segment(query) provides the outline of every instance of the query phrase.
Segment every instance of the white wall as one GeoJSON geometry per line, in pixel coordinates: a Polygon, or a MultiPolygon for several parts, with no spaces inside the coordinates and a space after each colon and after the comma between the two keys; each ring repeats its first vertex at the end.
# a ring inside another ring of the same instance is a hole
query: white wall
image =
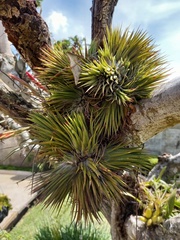
{"type": "Polygon", "coordinates": [[[180,152],[180,123],[172,128],[170,128],[158,134],[151,139],[146,142],[145,147],[145,148],[158,154],[168,153],[174,155],[180,152]]]}

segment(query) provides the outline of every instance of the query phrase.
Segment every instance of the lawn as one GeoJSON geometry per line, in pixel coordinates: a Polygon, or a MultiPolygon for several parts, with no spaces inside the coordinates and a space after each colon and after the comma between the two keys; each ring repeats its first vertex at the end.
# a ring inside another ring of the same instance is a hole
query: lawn
{"type": "MultiPolygon", "coordinates": [[[[25,215],[19,222],[12,230],[10,233],[11,237],[10,239],[15,240],[35,240],[38,234],[43,230],[54,227],[55,226],[60,226],[64,228],[67,226],[72,226],[71,223],[71,216],[68,204],[64,204],[62,209],[58,215],[56,212],[51,212],[53,211],[48,208],[44,209],[42,204],[38,204],[29,209],[27,213],[25,215]]],[[[103,239],[104,240],[109,240],[111,239],[110,234],[110,229],[109,225],[105,219],[103,218],[102,222],[100,224],[95,221],[94,224],[91,224],[91,231],[96,231],[99,240],[103,239]]],[[[40,239],[45,239],[50,240],[47,238],[42,238],[40,239]]],[[[70,238],[62,238],[65,239],[72,239],[70,238]]],[[[85,239],[84,237],[83,240],[85,239]]],[[[96,238],[91,238],[94,239],[96,238]]]]}
{"type": "Polygon", "coordinates": [[[32,167],[22,167],[7,165],[0,165],[0,170],[12,170],[27,171],[31,171],[32,173],[32,167]]]}

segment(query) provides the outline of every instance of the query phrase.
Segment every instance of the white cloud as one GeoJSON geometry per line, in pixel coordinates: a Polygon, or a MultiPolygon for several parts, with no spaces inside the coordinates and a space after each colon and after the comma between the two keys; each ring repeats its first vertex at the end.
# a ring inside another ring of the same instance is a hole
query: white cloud
{"type": "Polygon", "coordinates": [[[45,20],[48,25],[49,29],[52,34],[52,38],[55,40],[59,40],[64,39],[78,35],[78,37],[83,38],[85,37],[86,30],[81,22],[73,17],[74,16],[65,16],[62,12],[53,10],[45,20]]]}
{"type": "Polygon", "coordinates": [[[68,21],[67,17],[60,12],[56,11],[52,11],[50,15],[47,17],[46,21],[49,27],[51,32],[56,35],[57,34],[60,32],[66,33],[68,28],[68,21]]]}
{"type": "Polygon", "coordinates": [[[127,25],[125,26],[129,25],[132,27],[139,25],[147,26],[149,23],[153,23],[155,21],[167,18],[171,16],[171,15],[179,10],[180,10],[180,2],[175,0],[171,0],[171,1],[167,0],[165,1],[149,0],[143,1],[145,0],[138,0],[134,1],[130,0],[126,0],[126,3],[120,2],[120,0],[116,10],[115,15],[116,22],[119,22],[123,20],[123,22],[127,25]],[[117,21],[119,17],[120,21],[117,21]],[[122,16],[123,14],[123,18],[122,20],[122,16]]]}
{"type": "Polygon", "coordinates": [[[168,17],[170,15],[174,12],[178,10],[179,8],[180,10],[180,1],[179,3],[171,1],[172,2],[168,2],[160,3],[156,5],[153,4],[151,5],[149,11],[150,9],[151,14],[156,14],[154,15],[156,19],[159,15],[160,17],[164,16],[168,17]]]}

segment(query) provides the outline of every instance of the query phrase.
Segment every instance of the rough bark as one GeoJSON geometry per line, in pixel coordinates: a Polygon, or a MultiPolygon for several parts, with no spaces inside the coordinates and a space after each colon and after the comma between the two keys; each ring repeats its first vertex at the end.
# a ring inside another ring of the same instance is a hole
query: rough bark
{"type": "MultiPolygon", "coordinates": [[[[130,197],[126,196],[123,200],[123,202],[118,203],[120,204],[115,204],[113,201],[111,204],[111,212],[110,216],[107,217],[110,218],[111,234],[112,240],[127,240],[128,236],[127,230],[125,226],[127,220],[132,214],[137,216],[138,212],[138,205],[136,201],[130,197]]],[[[131,176],[131,175],[127,173],[122,176],[128,187],[128,192],[132,194],[133,196],[137,197],[138,195],[138,188],[139,184],[136,180],[136,176],[131,176]]]]}
{"type": "Polygon", "coordinates": [[[111,234],[112,240],[122,240],[123,238],[123,232],[121,228],[121,227],[125,224],[121,222],[123,221],[119,221],[119,219],[122,215],[121,211],[119,206],[116,206],[114,202],[112,203],[111,214],[111,223],[110,221],[111,229],[111,234]]]}
{"type": "Polygon", "coordinates": [[[112,1],[106,0],[93,0],[92,3],[92,9],[91,7],[92,13],[92,39],[97,41],[100,45],[101,44],[104,34],[105,36],[106,28],[111,26],[113,14],[115,7],[118,1],[119,0],[110,0],[112,1]]]}
{"type": "Polygon", "coordinates": [[[40,57],[42,53],[42,49],[50,45],[51,44],[49,31],[47,25],[40,15],[37,11],[34,2],[36,1],[26,0],[0,0],[0,19],[5,27],[8,38],[13,44],[26,61],[32,68],[37,67],[41,65],[40,57]]]}

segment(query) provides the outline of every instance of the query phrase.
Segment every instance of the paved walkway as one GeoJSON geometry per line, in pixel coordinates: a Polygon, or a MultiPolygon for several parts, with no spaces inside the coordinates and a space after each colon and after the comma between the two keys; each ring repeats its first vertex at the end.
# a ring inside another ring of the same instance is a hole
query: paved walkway
{"type": "Polygon", "coordinates": [[[0,193],[6,194],[9,198],[11,201],[12,206],[12,210],[10,210],[8,215],[0,224],[0,229],[7,229],[11,227],[13,222],[15,222],[18,217],[22,212],[24,209],[28,207],[31,202],[35,199],[36,195],[37,194],[31,194],[31,177],[27,177],[32,175],[31,174],[30,172],[18,171],[0,170],[0,193]]]}

